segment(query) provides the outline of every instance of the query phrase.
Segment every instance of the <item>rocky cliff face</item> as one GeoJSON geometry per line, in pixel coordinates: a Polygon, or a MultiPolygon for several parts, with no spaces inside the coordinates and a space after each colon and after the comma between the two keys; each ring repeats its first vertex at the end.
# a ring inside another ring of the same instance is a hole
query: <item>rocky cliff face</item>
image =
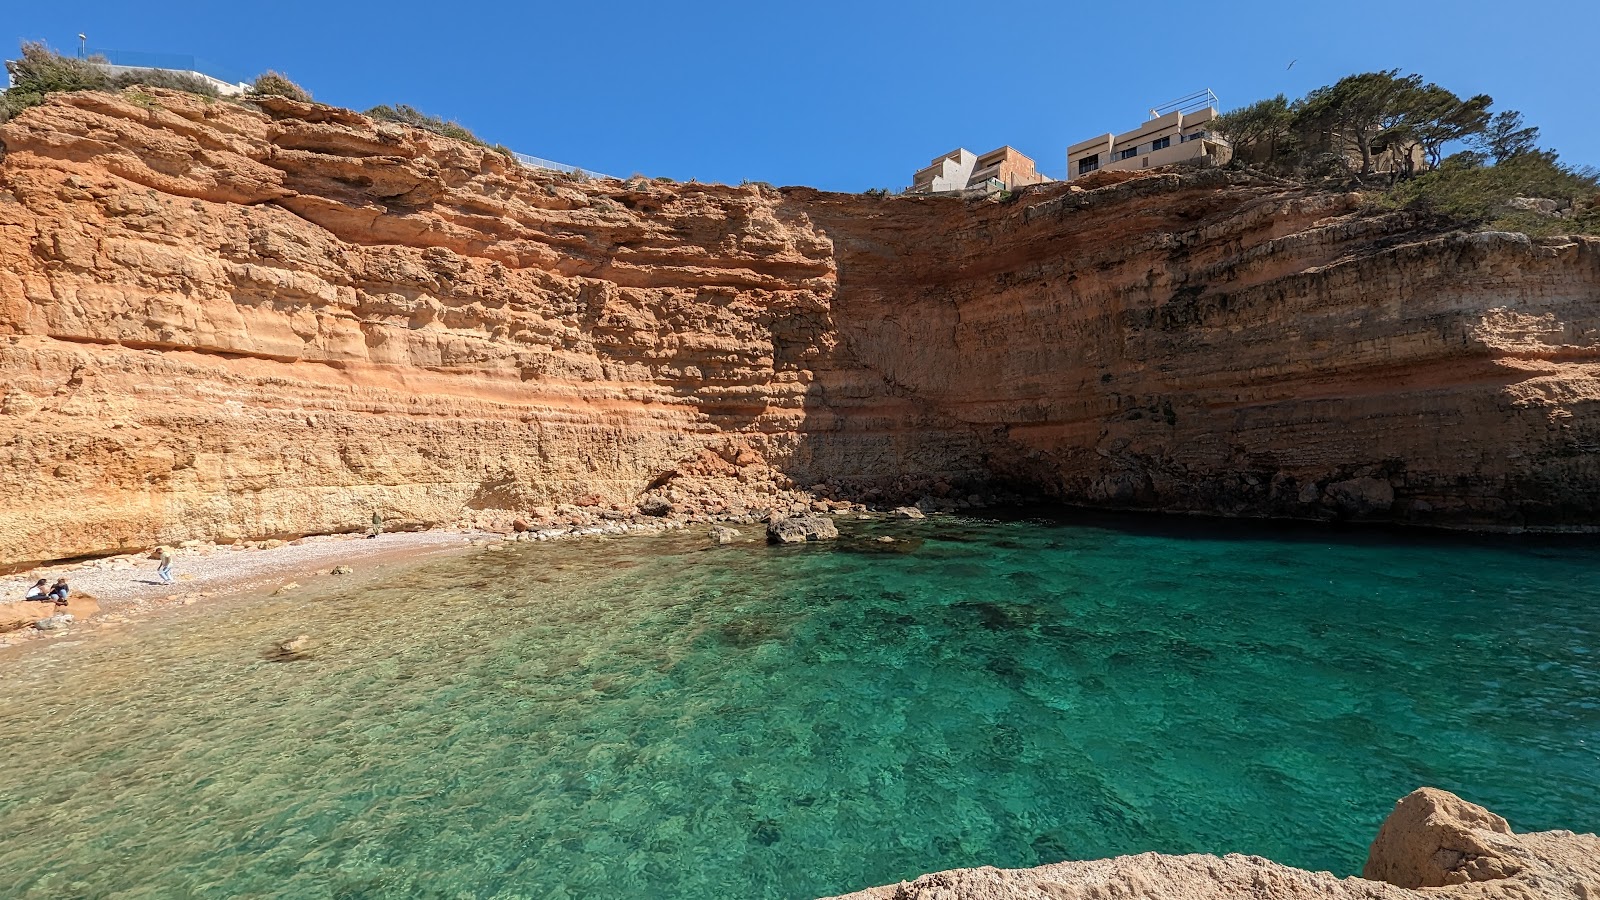
{"type": "Polygon", "coordinates": [[[1293,869],[1256,856],[1165,855],[1154,853],[1096,861],[1059,863],[1027,870],[965,869],[927,875],[910,882],[863,891],[833,900],[1231,900],[1248,897],[1263,900],[1458,900],[1588,900],[1600,894],[1600,837],[1563,831],[1515,835],[1503,818],[1445,791],[1423,788],[1400,800],[1373,842],[1362,878],[1339,879],[1328,873],[1293,869]]]}
{"type": "Polygon", "coordinates": [[[632,506],[643,493],[680,511],[710,513],[830,497],[961,496],[996,479],[1067,502],[1241,515],[1374,518],[1445,524],[1568,525],[1600,520],[1600,242],[1443,233],[1410,215],[1364,213],[1359,199],[1219,172],[1106,179],[1089,191],[1057,184],[1001,202],[832,195],[803,189],[577,181],[523,169],[491,151],[327,108],[272,99],[257,109],[152,90],[139,97],[66,94],[0,128],[0,565],[96,553],[180,539],[282,536],[358,528],[377,508],[392,522],[429,523],[632,506]]]}

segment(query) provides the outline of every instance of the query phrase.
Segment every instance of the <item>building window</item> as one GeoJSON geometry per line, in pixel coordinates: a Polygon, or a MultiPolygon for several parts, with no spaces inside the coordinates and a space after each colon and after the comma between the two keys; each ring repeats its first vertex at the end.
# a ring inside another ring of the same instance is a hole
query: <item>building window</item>
{"type": "Polygon", "coordinates": [[[1207,136],[1207,132],[1203,130],[1184,136],[1180,139],[1184,142],[1203,139],[1207,136]]]}
{"type": "Polygon", "coordinates": [[[1078,174],[1083,175],[1096,170],[1099,168],[1099,161],[1098,154],[1094,154],[1087,157],[1080,159],[1078,165],[1078,174]]]}
{"type": "Polygon", "coordinates": [[[1170,137],[1163,137],[1152,142],[1152,151],[1163,149],[1170,146],[1170,137]]]}
{"type": "Polygon", "coordinates": [[[1130,159],[1137,155],[1137,147],[1122,149],[1118,158],[1121,159],[1130,159]]]}

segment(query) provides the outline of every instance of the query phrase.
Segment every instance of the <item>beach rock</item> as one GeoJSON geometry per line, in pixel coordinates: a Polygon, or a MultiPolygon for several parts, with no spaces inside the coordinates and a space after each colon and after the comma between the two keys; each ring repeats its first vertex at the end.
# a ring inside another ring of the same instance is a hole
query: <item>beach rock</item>
{"type": "Polygon", "coordinates": [[[300,585],[296,582],[291,581],[283,584],[273,591],[273,595],[280,595],[290,593],[299,589],[300,585]]]}
{"type": "Polygon", "coordinates": [[[1327,486],[1326,495],[1340,511],[1352,516],[1367,517],[1387,512],[1394,503],[1395,496],[1393,487],[1388,480],[1370,477],[1363,477],[1333,483],[1327,486]]]}
{"type": "Polygon", "coordinates": [[[893,512],[894,517],[901,519],[922,519],[926,518],[925,514],[920,508],[913,506],[895,508],[893,512]]]}
{"type": "Polygon", "coordinates": [[[525,519],[521,518],[517,518],[512,521],[512,528],[515,533],[521,534],[532,530],[532,525],[525,519]]]}
{"type": "Polygon", "coordinates": [[[74,623],[76,620],[74,616],[70,614],[61,614],[39,619],[33,625],[40,630],[46,631],[62,629],[74,623]]]}
{"type": "Polygon", "coordinates": [[[1337,878],[1329,873],[1294,869],[1257,856],[1168,855],[1150,852],[1101,860],[1064,862],[1027,869],[974,868],[932,873],[908,882],[860,891],[831,900],[1164,900],[1439,900],[1593,900],[1600,897],[1600,836],[1560,831],[1514,834],[1503,819],[1448,792],[1425,787],[1402,799],[1382,826],[1370,850],[1363,878],[1337,878]]]}
{"type": "Polygon", "coordinates": [[[879,543],[895,543],[895,538],[888,536],[881,536],[875,539],[879,543]]]}
{"type": "Polygon", "coordinates": [[[1425,787],[1400,800],[1378,831],[1362,873],[1364,878],[1391,883],[1406,888],[1430,888],[1508,878],[1527,866],[1517,852],[1514,843],[1504,839],[1513,834],[1506,819],[1447,792],[1425,787]]]}
{"type": "Polygon", "coordinates": [[[335,575],[344,575],[353,574],[353,568],[348,565],[337,565],[331,569],[330,574],[335,575]]]}
{"type": "Polygon", "coordinates": [[[831,519],[824,516],[783,517],[768,523],[767,536],[769,543],[799,543],[834,540],[838,537],[837,527],[831,519]]]}
{"type": "Polygon", "coordinates": [[[713,543],[720,545],[725,545],[735,542],[740,536],[740,532],[730,527],[722,526],[715,526],[710,529],[710,537],[713,543]]]}
{"type": "Polygon", "coordinates": [[[672,503],[664,499],[652,498],[640,502],[638,508],[639,512],[644,515],[654,517],[665,517],[671,515],[674,511],[672,503]]]}

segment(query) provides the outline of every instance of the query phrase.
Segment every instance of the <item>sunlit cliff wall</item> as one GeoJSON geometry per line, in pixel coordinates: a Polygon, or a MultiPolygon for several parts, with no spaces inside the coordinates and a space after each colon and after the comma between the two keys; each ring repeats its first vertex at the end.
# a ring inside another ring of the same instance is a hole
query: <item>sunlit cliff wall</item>
{"type": "Polygon", "coordinates": [[[682,511],[755,510],[818,484],[834,497],[960,495],[997,480],[1065,502],[1240,515],[1389,519],[1450,525],[1568,525],[1600,523],[1600,242],[1451,234],[1411,215],[1364,212],[1360,199],[1225,172],[1171,173],[1033,189],[1006,200],[875,198],[796,189],[576,181],[523,169],[492,151],[322,107],[270,100],[259,110],[153,90],[154,104],[93,93],[61,96],[0,128],[0,566],[196,538],[280,536],[357,528],[378,508],[394,523],[430,524],[578,501],[629,508],[644,490],[667,492],[682,511]]]}

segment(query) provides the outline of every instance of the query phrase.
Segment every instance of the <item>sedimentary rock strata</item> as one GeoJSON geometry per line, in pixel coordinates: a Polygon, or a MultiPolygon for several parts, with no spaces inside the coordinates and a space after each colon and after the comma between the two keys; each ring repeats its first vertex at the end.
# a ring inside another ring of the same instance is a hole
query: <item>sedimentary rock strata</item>
{"type": "Polygon", "coordinates": [[[0,566],[193,539],[228,540],[362,529],[375,509],[394,527],[476,519],[492,524],[635,512],[640,501],[677,515],[919,498],[956,501],[999,482],[1073,503],[1242,515],[1385,519],[1453,525],[1558,526],[1600,522],[1600,241],[1454,233],[1413,214],[1370,210],[1363,200],[1231,172],[1167,173],[1038,188],[1005,199],[893,198],[634,180],[585,182],[522,168],[493,151],[329,108],[273,98],[253,108],[151,89],[136,99],[91,92],[59,96],[0,128],[0,566]]]}
{"type": "Polygon", "coordinates": [[[1085,862],[1065,862],[1026,870],[966,869],[926,875],[914,881],[857,892],[834,900],[1131,900],[1302,900],[1420,900],[1425,897],[1437,900],[1586,900],[1600,895],[1600,837],[1561,831],[1516,835],[1505,820],[1448,792],[1424,788],[1400,800],[1371,847],[1363,878],[1337,878],[1329,873],[1293,869],[1256,856],[1165,855],[1154,853],[1085,862]]]}

